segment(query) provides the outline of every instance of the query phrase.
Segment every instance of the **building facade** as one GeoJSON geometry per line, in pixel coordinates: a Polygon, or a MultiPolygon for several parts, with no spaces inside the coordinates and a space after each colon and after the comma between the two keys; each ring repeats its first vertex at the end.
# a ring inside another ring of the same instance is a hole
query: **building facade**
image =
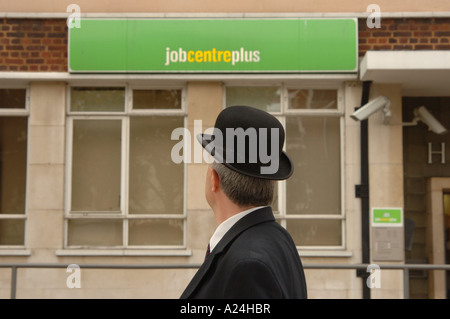
{"type": "MultiPolygon", "coordinates": [[[[178,298],[196,269],[86,269],[82,264],[171,265],[197,265],[203,261],[206,246],[217,225],[203,194],[207,162],[193,136],[213,127],[217,114],[226,106],[245,104],[263,109],[277,116],[286,129],[286,152],[292,156],[296,171],[289,180],[277,183],[273,209],[278,222],[290,231],[305,265],[316,265],[306,269],[309,298],[448,298],[449,278],[444,271],[410,270],[406,277],[401,269],[383,269],[378,273],[344,267],[354,265],[448,264],[450,212],[450,135],[438,130],[450,126],[450,2],[434,1],[432,6],[416,3],[380,1],[375,8],[356,0],[322,5],[304,1],[214,3],[198,0],[185,5],[183,1],[143,2],[95,1],[61,2],[57,8],[48,1],[0,2],[0,263],[82,265],[77,278],[67,268],[18,268],[16,298],[178,298]],[[351,117],[357,108],[384,97],[390,100],[362,122],[351,117]],[[238,46],[236,50],[207,46],[213,43],[238,46]],[[334,269],[318,269],[317,265],[335,265],[334,269]],[[249,49],[234,42],[243,38],[249,49]],[[439,124],[426,121],[430,114],[439,124]],[[157,56],[153,49],[163,44],[157,56]],[[267,57],[270,50],[277,59],[267,57]]],[[[11,268],[0,268],[0,297],[11,297],[11,268]]]]}

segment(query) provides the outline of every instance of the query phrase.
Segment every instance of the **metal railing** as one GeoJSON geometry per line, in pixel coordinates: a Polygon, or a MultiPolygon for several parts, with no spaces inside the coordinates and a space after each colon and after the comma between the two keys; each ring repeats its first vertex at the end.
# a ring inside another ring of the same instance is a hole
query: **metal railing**
{"type": "MultiPolygon", "coordinates": [[[[381,270],[403,270],[404,299],[409,299],[409,270],[437,270],[450,271],[450,265],[422,264],[303,264],[304,269],[322,269],[326,270],[343,269],[362,271],[368,272],[374,265],[381,270]]],[[[148,269],[155,269],[159,270],[166,269],[198,269],[202,264],[75,264],[82,269],[148,269]]],[[[39,268],[50,269],[63,268],[67,269],[71,264],[41,263],[0,263],[0,268],[11,268],[11,291],[10,298],[15,300],[17,291],[17,276],[19,268],[39,268]]],[[[367,272],[367,277],[369,276],[367,272]]]]}

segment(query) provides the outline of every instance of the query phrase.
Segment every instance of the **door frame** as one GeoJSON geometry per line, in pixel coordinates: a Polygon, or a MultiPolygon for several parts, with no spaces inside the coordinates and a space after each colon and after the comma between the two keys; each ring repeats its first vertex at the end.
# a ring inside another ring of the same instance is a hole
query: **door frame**
{"type": "MultiPolygon", "coordinates": [[[[446,243],[444,229],[444,213],[443,196],[450,191],[450,178],[440,177],[435,177],[427,179],[427,225],[426,230],[427,246],[428,264],[445,264],[446,243]]],[[[430,298],[437,299],[447,299],[446,293],[447,289],[446,284],[446,270],[433,270],[429,272],[428,288],[430,298]]]]}

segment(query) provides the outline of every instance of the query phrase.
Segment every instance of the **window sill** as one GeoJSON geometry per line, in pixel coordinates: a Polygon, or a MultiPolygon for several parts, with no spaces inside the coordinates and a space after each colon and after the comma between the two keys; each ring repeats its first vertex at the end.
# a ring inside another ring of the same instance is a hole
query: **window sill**
{"type": "Polygon", "coordinates": [[[342,250],[312,250],[298,249],[299,255],[302,257],[352,257],[353,255],[352,251],[342,250]]]}
{"type": "Polygon", "coordinates": [[[98,249],[61,249],[56,251],[56,256],[152,256],[159,257],[157,256],[170,257],[170,256],[177,257],[192,256],[192,252],[189,250],[171,250],[167,249],[155,250],[128,250],[120,249],[116,250],[98,249]]]}
{"type": "Polygon", "coordinates": [[[26,249],[6,249],[0,248],[0,256],[31,256],[31,251],[26,249]]]}

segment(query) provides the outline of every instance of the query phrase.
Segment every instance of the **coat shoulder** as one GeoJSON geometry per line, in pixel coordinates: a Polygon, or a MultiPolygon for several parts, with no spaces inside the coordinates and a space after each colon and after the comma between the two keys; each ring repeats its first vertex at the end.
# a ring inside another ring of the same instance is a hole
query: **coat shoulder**
{"type": "Polygon", "coordinates": [[[291,250],[295,248],[295,245],[290,235],[284,228],[274,221],[270,222],[267,222],[256,225],[248,229],[235,238],[234,242],[231,245],[229,251],[238,252],[243,253],[245,258],[252,257],[257,257],[255,256],[250,256],[247,254],[259,252],[264,255],[267,254],[273,255],[274,254],[282,254],[287,250],[291,250]],[[244,249],[238,249],[240,248],[246,248],[244,249]]]}
{"type": "Polygon", "coordinates": [[[270,221],[256,225],[248,229],[235,238],[221,257],[221,266],[228,270],[229,274],[229,279],[226,285],[232,289],[227,290],[236,293],[241,289],[250,296],[255,295],[273,298],[306,298],[306,287],[302,264],[296,247],[288,232],[280,225],[274,221],[270,221]],[[263,295],[269,291],[272,292],[268,295],[263,295]]]}

